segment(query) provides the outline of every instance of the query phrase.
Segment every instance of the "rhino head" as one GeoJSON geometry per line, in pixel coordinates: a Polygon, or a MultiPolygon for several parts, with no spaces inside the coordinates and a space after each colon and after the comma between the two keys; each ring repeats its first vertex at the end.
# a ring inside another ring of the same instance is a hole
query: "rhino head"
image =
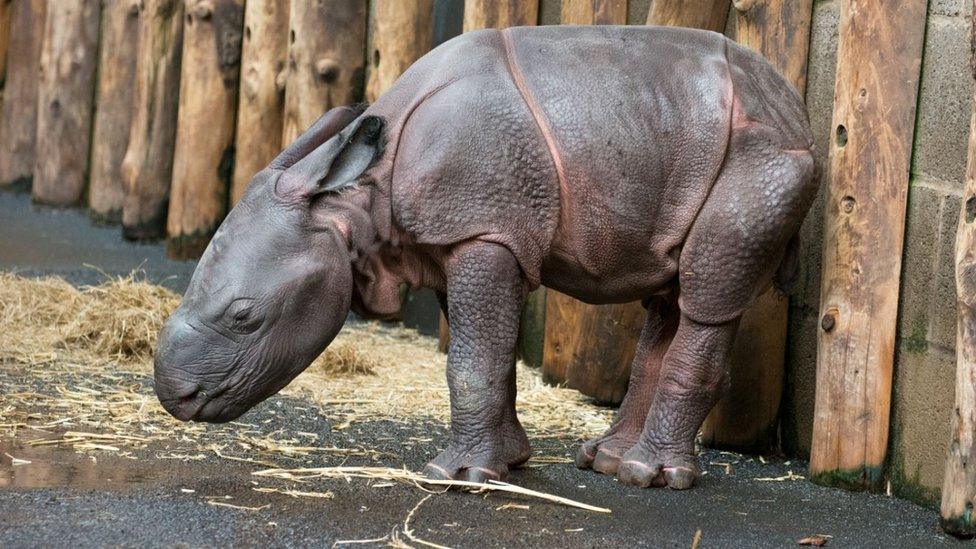
{"type": "Polygon", "coordinates": [[[355,291],[353,263],[358,252],[351,247],[350,227],[370,227],[365,208],[355,203],[368,178],[364,173],[381,154],[382,119],[362,114],[362,109],[343,107],[329,111],[254,178],[237,206],[226,217],[199,261],[180,306],[170,316],[160,334],[154,362],[155,391],[165,410],[181,420],[230,422],[261,401],[279,391],[307,367],[336,336],[348,315],[355,291]]]}

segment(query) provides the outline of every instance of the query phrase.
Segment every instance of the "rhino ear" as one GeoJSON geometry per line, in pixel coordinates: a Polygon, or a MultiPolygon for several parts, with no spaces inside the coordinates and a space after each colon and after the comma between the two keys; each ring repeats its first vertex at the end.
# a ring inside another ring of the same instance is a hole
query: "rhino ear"
{"type": "Polygon", "coordinates": [[[336,135],[307,155],[284,172],[279,180],[278,187],[279,194],[290,196],[312,196],[327,192],[333,192],[354,183],[382,152],[381,138],[383,125],[382,119],[375,116],[361,116],[336,135]]]}
{"type": "Polygon", "coordinates": [[[293,142],[286,147],[270,164],[268,168],[283,170],[289,168],[334,136],[360,116],[367,106],[363,105],[344,106],[331,109],[324,114],[293,142]]]}

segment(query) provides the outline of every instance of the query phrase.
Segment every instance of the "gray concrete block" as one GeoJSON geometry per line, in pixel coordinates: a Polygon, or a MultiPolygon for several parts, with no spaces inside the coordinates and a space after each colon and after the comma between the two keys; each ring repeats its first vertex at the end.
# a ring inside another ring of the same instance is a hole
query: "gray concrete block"
{"type": "Polygon", "coordinates": [[[898,336],[901,348],[907,353],[926,353],[934,345],[943,351],[952,352],[955,346],[955,309],[954,244],[960,197],[953,191],[943,186],[930,186],[924,182],[917,181],[912,186],[909,197],[899,309],[898,336]]]}
{"type": "Polygon", "coordinates": [[[932,189],[914,184],[909,191],[900,291],[898,337],[904,349],[911,353],[925,353],[928,349],[929,327],[932,297],[935,291],[934,275],[938,265],[939,222],[944,195],[932,189]]]}
{"type": "Polygon", "coordinates": [[[943,204],[939,232],[939,255],[935,275],[935,288],[932,296],[931,311],[932,311],[929,329],[929,341],[952,353],[956,346],[956,295],[955,272],[955,239],[961,205],[961,197],[953,193],[946,196],[943,204]]]}
{"type": "Polygon", "coordinates": [[[942,484],[946,454],[950,435],[950,414],[954,405],[955,363],[953,353],[937,350],[922,354],[900,351],[896,355],[897,362],[893,394],[889,472],[896,495],[925,503],[933,503],[942,484]]]}
{"type": "Polygon", "coordinates": [[[929,11],[929,15],[955,16],[968,17],[972,16],[973,5],[971,0],[930,0],[929,11]]]}
{"type": "Polygon", "coordinates": [[[913,173],[953,183],[961,189],[965,171],[969,124],[972,110],[972,79],[969,71],[970,57],[970,27],[968,19],[931,16],[928,22],[920,91],[913,157],[913,173]]]}

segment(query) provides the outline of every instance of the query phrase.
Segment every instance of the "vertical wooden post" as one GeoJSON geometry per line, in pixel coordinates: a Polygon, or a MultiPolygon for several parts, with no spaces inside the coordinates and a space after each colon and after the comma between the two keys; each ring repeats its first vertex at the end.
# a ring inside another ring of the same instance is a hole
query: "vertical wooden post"
{"type": "Polygon", "coordinates": [[[10,23],[12,7],[12,0],[9,0],[0,2],[0,100],[2,100],[2,90],[5,84],[7,51],[10,37],[10,23]]]}
{"type": "MultiPolygon", "coordinates": [[[[643,307],[638,303],[603,305],[588,305],[553,290],[547,290],[545,310],[544,346],[542,368],[544,380],[552,384],[564,384],[604,403],[619,404],[626,392],[632,359],[645,314],[643,307]]],[[[627,0],[563,0],[561,8],[561,23],[566,24],[591,25],[596,24],[626,24],[627,0]]]]}
{"type": "MultiPolygon", "coordinates": [[[[976,430],[976,103],[974,103],[969,139],[967,171],[956,238],[957,337],[956,342],[957,367],[955,405],[951,421],[951,438],[943,483],[940,522],[946,532],[961,537],[976,537],[976,430]]],[[[974,12],[971,42],[973,55],[970,68],[973,79],[976,85],[976,12],[974,12]]],[[[976,102],[976,86],[973,87],[973,97],[976,102]]],[[[976,9],[976,0],[972,2],[976,9]]]]}
{"type": "Polygon", "coordinates": [[[244,11],[244,0],[188,0],[185,5],[184,30],[177,129],[167,225],[167,249],[170,256],[177,259],[199,258],[225,214],[232,169],[244,11]]]}
{"type": "Polygon", "coordinates": [[[414,0],[406,3],[401,0],[375,0],[370,34],[372,46],[368,61],[368,76],[365,95],[368,102],[373,102],[416,60],[430,50],[432,42],[433,0],[414,0]]]}
{"type": "Polygon", "coordinates": [[[880,488],[888,438],[894,348],[909,171],[927,4],[926,0],[905,0],[894,4],[877,0],[843,0],[841,8],[837,67],[824,233],[823,276],[821,296],[815,413],[810,476],[817,482],[854,488],[880,488]]]}
{"type": "Polygon", "coordinates": [[[725,29],[727,17],[729,12],[730,0],[652,0],[648,14],[647,25],[675,26],[697,28],[721,32],[725,29]]]}
{"type": "Polygon", "coordinates": [[[123,214],[123,234],[130,239],[158,238],[164,236],[170,184],[172,173],[172,161],[176,130],[183,26],[183,0],[144,0],[139,27],[139,42],[136,60],[134,113],[128,145],[121,169],[124,189],[123,214]]]}
{"type": "MultiPolygon", "coordinates": [[[[539,0],[465,0],[463,26],[464,32],[485,28],[499,28],[535,25],[538,21],[539,0]]],[[[546,290],[540,287],[529,295],[522,313],[517,351],[519,356],[529,364],[535,366],[541,366],[543,358],[546,290]]],[[[447,350],[449,331],[442,316],[441,321],[439,348],[443,351],[447,350]]]]}
{"type": "Polygon", "coordinates": [[[121,173],[121,164],[127,147],[133,112],[134,78],[138,37],[140,4],[138,0],[108,0],[103,3],[102,13],[100,54],[96,100],[96,108],[92,138],[91,167],[88,200],[90,211],[94,219],[105,222],[120,222],[124,196],[121,173]]]}
{"type": "MultiPolygon", "coordinates": [[[[775,448],[778,413],[782,395],[788,316],[788,298],[783,292],[771,287],[741,319],[730,363],[731,387],[708,416],[702,428],[702,443],[708,446],[765,451],[775,448]]],[[[805,90],[809,35],[814,0],[733,0],[736,23],[736,41],[764,55],[794,86],[802,97],[805,90]]]]}
{"type": "Polygon", "coordinates": [[[303,0],[292,0],[290,12],[288,59],[285,99],[283,143],[290,143],[327,110],[333,107],[354,103],[362,99],[365,69],[365,42],[367,18],[366,3],[359,0],[320,0],[314,3],[303,0]]]}
{"type": "Polygon", "coordinates": [[[19,31],[10,35],[7,50],[7,69],[2,110],[0,114],[0,185],[29,185],[33,174],[36,139],[37,97],[40,57],[44,28],[47,0],[13,0],[10,6],[10,27],[19,31]]]}
{"type": "Polygon", "coordinates": [[[100,0],[60,0],[48,5],[40,64],[38,95],[37,142],[32,197],[37,202],[59,205],[74,205],[82,200],[87,180],[98,42],[98,32],[100,17],[100,0]]]}
{"type": "Polygon", "coordinates": [[[561,20],[562,24],[581,25],[626,25],[628,0],[563,0],[561,7],[561,20]]]}
{"type": "Polygon", "coordinates": [[[464,11],[464,31],[488,28],[501,28],[513,26],[525,26],[537,24],[538,16],[539,0],[466,0],[464,11]]]}
{"type": "Polygon", "coordinates": [[[236,204],[244,192],[253,175],[265,167],[281,149],[285,77],[288,41],[288,16],[289,0],[248,0],[245,5],[244,26],[244,35],[242,47],[240,92],[238,103],[235,155],[231,195],[231,205],[236,204]]]}

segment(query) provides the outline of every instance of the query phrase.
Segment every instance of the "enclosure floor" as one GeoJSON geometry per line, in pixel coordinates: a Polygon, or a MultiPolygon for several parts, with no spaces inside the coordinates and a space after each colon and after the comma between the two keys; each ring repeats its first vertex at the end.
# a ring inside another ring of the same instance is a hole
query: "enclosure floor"
{"type": "MultiPolygon", "coordinates": [[[[120,453],[92,451],[79,454],[61,445],[29,446],[28,441],[62,434],[55,426],[47,432],[22,428],[15,437],[0,434],[0,547],[69,546],[329,546],[339,540],[377,540],[374,545],[385,545],[394,538],[416,546],[404,537],[403,526],[408,514],[428,495],[415,486],[362,480],[318,479],[302,483],[264,479],[250,474],[268,465],[227,460],[210,451],[189,451],[184,440],[169,440],[120,453]],[[279,492],[255,491],[255,487],[334,494],[332,498],[293,497],[279,492]]],[[[608,516],[524,498],[452,492],[434,495],[415,510],[409,523],[414,535],[432,543],[460,547],[689,547],[700,529],[702,547],[795,547],[798,539],[818,534],[832,536],[827,547],[928,547],[960,544],[938,532],[936,512],[890,497],[822,488],[803,480],[807,464],[708,451],[700,459],[705,474],[697,488],[684,492],[623,487],[610,477],[576,469],[571,463],[547,463],[512,473],[511,483],[612,509],[608,516]]],[[[101,276],[80,264],[90,263],[112,274],[124,274],[141,264],[150,278],[180,289],[193,265],[166,261],[159,247],[123,243],[116,228],[93,228],[83,212],[31,208],[27,196],[0,192],[0,269],[16,269],[25,274],[59,274],[77,282],[97,282],[101,276]]],[[[444,423],[422,420],[392,422],[377,418],[341,425],[315,404],[295,395],[274,397],[240,419],[258,437],[315,436],[315,445],[372,451],[348,456],[313,454],[275,459],[275,464],[288,467],[351,465],[421,468],[447,442],[444,423]]],[[[574,455],[579,442],[570,438],[535,437],[532,442],[537,455],[566,460],[574,455]]],[[[0,391],[14,379],[30,382],[31,369],[0,364],[0,391]]],[[[237,457],[267,459],[239,447],[229,447],[237,457]]],[[[132,382],[148,383],[148,374],[135,374],[132,382]]]]}

